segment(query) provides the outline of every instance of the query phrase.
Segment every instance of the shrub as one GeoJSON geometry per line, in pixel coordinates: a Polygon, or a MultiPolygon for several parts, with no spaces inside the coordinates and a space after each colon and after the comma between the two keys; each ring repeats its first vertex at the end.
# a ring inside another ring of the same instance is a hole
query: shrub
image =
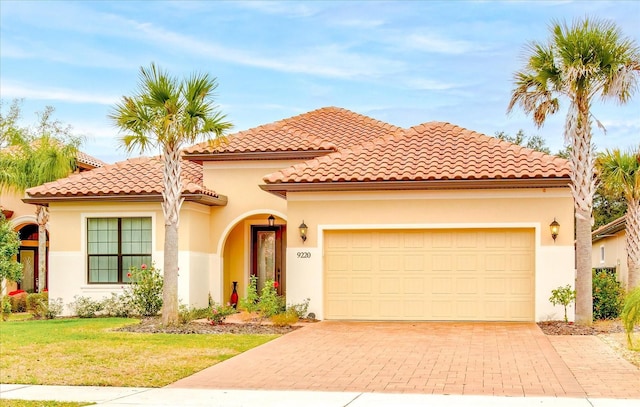
{"type": "Polygon", "coordinates": [[[294,310],[290,308],[286,312],[277,314],[272,316],[271,319],[272,323],[276,326],[286,326],[291,325],[297,323],[299,319],[298,315],[294,310]]]}
{"type": "Polygon", "coordinates": [[[287,311],[291,311],[295,313],[299,319],[306,318],[308,314],[308,309],[310,301],[310,298],[306,298],[302,303],[296,304],[292,304],[288,305],[287,310],[287,311]]]}
{"type": "Polygon", "coordinates": [[[97,313],[103,310],[104,306],[102,301],[96,301],[89,297],[79,296],[76,295],[73,302],[68,305],[73,314],[74,314],[81,318],[95,318],[97,313]]]}
{"type": "Polygon", "coordinates": [[[213,305],[209,308],[210,314],[209,312],[208,318],[211,324],[214,325],[222,323],[226,318],[226,317],[235,313],[236,309],[229,305],[220,305],[213,302],[213,305]]]}
{"type": "Polygon", "coordinates": [[[11,303],[8,295],[2,296],[2,297],[0,305],[0,311],[3,322],[7,320],[12,311],[11,303]]]}
{"type": "Polygon", "coordinates": [[[128,275],[131,280],[130,290],[133,303],[139,314],[143,316],[156,316],[161,309],[163,300],[162,299],[163,280],[160,271],[152,264],[149,268],[146,264],[142,264],[140,268],[132,267],[128,275]]]}
{"type": "Polygon", "coordinates": [[[622,307],[621,318],[627,335],[627,339],[629,348],[633,348],[633,341],[632,334],[635,326],[640,324],[640,287],[635,287],[626,297],[623,308],[622,307]]]}
{"type": "Polygon", "coordinates": [[[42,293],[32,293],[27,295],[26,303],[27,305],[27,311],[33,315],[35,319],[41,319],[45,317],[46,312],[48,308],[48,292],[42,293]]]}
{"type": "Polygon", "coordinates": [[[596,272],[594,269],[593,274],[593,316],[595,320],[610,319],[615,319],[619,317],[624,299],[624,292],[620,284],[616,279],[615,275],[610,274],[606,272],[596,272]]]}
{"type": "Polygon", "coordinates": [[[185,305],[181,305],[179,311],[179,320],[181,324],[186,324],[194,320],[200,319],[209,318],[211,311],[211,307],[201,308],[190,308],[185,305]]]}
{"type": "Polygon", "coordinates": [[[11,311],[15,313],[20,312],[26,312],[27,308],[26,298],[28,294],[23,290],[17,290],[9,293],[9,300],[11,304],[11,311]]]}
{"type": "Polygon", "coordinates": [[[110,298],[105,298],[103,302],[104,310],[105,315],[114,317],[118,317],[127,318],[137,313],[133,304],[133,300],[128,290],[123,293],[124,294],[119,295],[115,293],[112,293],[110,298]]]}
{"type": "Polygon", "coordinates": [[[258,310],[263,317],[269,318],[283,312],[285,308],[284,303],[284,299],[276,293],[277,283],[272,280],[266,280],[264,286],[260,295],[260,299],[258,305],[258,310]]]}
{"type": "Polygon", "coordinates": [[[549,300],[553,305],[564,305],[564,321],[568,322],[567,312],[567,308],[571,303],[575,301],[576,297],[576,293],[568,283],[566,286],[562,287],[552,290],[552,294],[549,300]]]}
{"type": "Polygon", "coordinates": [[[257,276],[250,276],[250,283],[247,289],[247,296],[240,299],[239,304],[240,309],[247,311],[249,313],[253,313],[258,311],[258,302],[259,298],[257,292],[257,276]]]}
{"type": "Polygon", "coordinates": [[[63,301],[61,297],[56,299],[48,301],[46,310],[44,312],[44,317],[47,319],[53,319],[62,314],[63,308],[63,301]]]}

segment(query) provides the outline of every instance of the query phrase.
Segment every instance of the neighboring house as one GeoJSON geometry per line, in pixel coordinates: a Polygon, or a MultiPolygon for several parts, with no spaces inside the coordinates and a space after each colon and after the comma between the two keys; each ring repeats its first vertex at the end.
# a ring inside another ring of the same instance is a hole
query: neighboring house
{"type": "MultiPolygon", "coordinates": [[[[22,201],[23,195],[5,191],[0,194],[0,207],[5,216],[11,223],[13,229],[19,233],[21,243],[17,260],[23,265],[23,280],[19,283],[9,282],[7,286],[7,292],[17,289],[23,289],[29,292],[37,291],[39,278],[38,261],[39,257],[38,236],[38,226],[35,213],[35,207],[22,201]]],[[[105,165],[105,163],[93,157],[82,152],[78,152],[76,173],[87,171],[105,165]]],[[[44,281],[48,282],[48,271],[44,281]]],[[[47,241],[49,238],[50,233],[47,233],[47,241]]],[[[45,282],[45,287],[49,286],[45,282]]]]}
{"type": "Polygon", "coordinates": [[[592,264],[593,268],[600,269],[604,268],[609,269],[614,269],[618,280],[626,290],[628,287],[628,271],[626,241],[626,214],[607,224],[600,227],[592,232],[592,264]]]}
{"type": "MultiPolygon", "coordinates": [[[[340,108],[328,107],[233,134],[220,143],[205,142],[185,149],[179,244],[179,301],[194,307],[207,306],[209,296],[217,302],[229,302],[234,280],[242,297],[253,274],[261,287],[266,279],[274,279],[289,304],[311,299],[309,310],[320,319],[359,320],[476,320],[531,321],[560,316],[563,310],[548,303],[552,288],[574,283],[573,201],[569,187],[569,165],[566,160],[524,148],[447,123],[431,122],[404,129],[340,108]],[[555,218],[562,226],[556,241],[552,239],[548,226],[555,218]],[[301,236],[301,224],[307,226],[304,240],[301,236]]],[[[27,190],[25,202],[48,204],[51,212],[50,294],[69,303],[76,294],[99,299],[121,290],[127,282],[127,266],[152,262],[162,269],[164,228],[161,204],[161,159],[138,157],[27,190]]]]}

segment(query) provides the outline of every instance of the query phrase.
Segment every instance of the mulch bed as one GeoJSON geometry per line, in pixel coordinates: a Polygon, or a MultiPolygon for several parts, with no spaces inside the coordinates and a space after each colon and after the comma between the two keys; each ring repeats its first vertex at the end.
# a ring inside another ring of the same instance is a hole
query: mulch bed
{"type": "Polygon", "coordinates": [[[120,331],[142,333],[157,333],[180,334],[285,334],[299,328],[299,326],[276,326],[269,324],[262,324],[253,322],[247,323],[224,323],[212,325],[206,321],[194,321],[181,325],[163,328],[160,318],[146,318],[141,320],[139,324],[129,325],[117,330],[120,331]]]}
{"type": "Polygon", "coordinates": [[[544,321],[537,324],[546,335],[594,335],[625,332],[623,327],[620,321],[597,321],[591,326],[587,326],[577,325],[570,322],[568,323],[561,321],[544,321]]]}

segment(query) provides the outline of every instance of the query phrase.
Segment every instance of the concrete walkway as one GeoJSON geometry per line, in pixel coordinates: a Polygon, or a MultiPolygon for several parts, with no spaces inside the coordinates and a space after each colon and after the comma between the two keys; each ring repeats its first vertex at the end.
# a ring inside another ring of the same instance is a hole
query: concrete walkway
{"type": "Polygon", "coordinates": [[[0,399],[47,400],[86,402],[94,402],[97,406],[124,407],[142,406],[227,407],[301,407],[386,407],[390,406],[417,407],[427,406],[432,407],[621,407],[633,407],[638,405],[638,400],[594,398],[511,397],[407,394],[340,392],[229,390],[191,389],[163,388],[159,389],[137,388],[51,386],[17,385],[0,384],[0,399]]]}
{"type": "Polygon", "coordinates": [[[545,336],[534,323],[392,323],[336,322],[325,321],[303,328],[176,382],[168,387],[174,388],[280,390],[307,390],[331,392],[440,394],[445,395],[483,395],[517,397],[562,397],[577,398],[592,397],[640,399],[640,369],[619,357],[597,337],[545,336]]]}

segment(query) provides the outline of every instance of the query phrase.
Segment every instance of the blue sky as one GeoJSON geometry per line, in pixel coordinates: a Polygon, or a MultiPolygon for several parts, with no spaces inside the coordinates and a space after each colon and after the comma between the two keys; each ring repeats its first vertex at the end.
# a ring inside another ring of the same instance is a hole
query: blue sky
{"type": "MultiPolygon", "coordinates": [[[[528,135],[540,134],[554,152],[563,146],[564,109],[539,130],[520,112],[506,115],[514,72],[522,66],[525,47],[530,40],[545,41],[551,20],[570,21],[587,16],[615,21],[625,35],[640,43],[640,1],[533,1],[529,2],[453,1],[383,1],[277,2],[242,1],[226,2],[200,1],[26,1],[0,0],[0,96],[5,110],[13,98],[25,98],[23,108],[25,124],[36,121],[35,112],[49,105],[57,109],[54,117],[72,126],[75,133],[87,137],[82,150],[110,163],[128,157],[118,146],[118,131],[106,117],[118,99],[136,90],[139,68],[154,62],[178,77],[205,71],[219,80],[217,101],[236,132],[326,106],[340,106],[405,128],[429,121],[447,121],[491,136],[501,130],[514,135],[521,128],[528,135]]],[[[607,134],[594,127],[594,141],[598,149],[637,146],[640,140],[640,91],[631,103],[621,107],[612,101],[597,101],[592,112],[606,126],[607,134]]]]}

